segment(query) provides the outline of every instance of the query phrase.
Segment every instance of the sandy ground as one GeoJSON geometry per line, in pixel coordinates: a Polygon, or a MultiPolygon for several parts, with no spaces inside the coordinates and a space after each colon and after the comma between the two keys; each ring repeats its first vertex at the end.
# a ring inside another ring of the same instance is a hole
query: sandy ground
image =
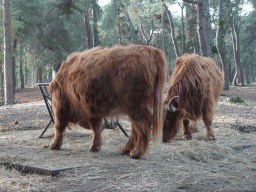
{"type": "MultiPolygon", "coordinates": [[[[16,98],[30,98],[12,106],[0,106],[0,164],[0,191],[256,191],[256,117],[256,83],[243,87],[230,87],[230,91],[222,91],[227,96],[221,96],[217,106],[213,125],[216,137],[216,141],[205,141],[205,127],[201,121],[197,123],[192,140],[181,140],[181,133],[171,143],[155,145],[151,143],[147,154],[139,160],[134,160],[119,154],[127,139],[119,129],[103,130],[103,145],[101,151],[94,153],[89,152],[92,136],[92,132],[78,127],[72,127],[66,131],[62,148],[59,152],[46,147],[54,135],[54,129],[51,125],[42,139],[37,138],[49,121],[49,115],[42,99],[38,89],[29,89],[29,92],[21,91],[16,98]],[[56,176],[49,176],[34,174],[22,173],[14,169],[8,169],[2,164],[7,162],[23,164],[48,169],[74,168],[63,172],[56,176]],[[227,99],[231,97],[241,97],[245,99],[246,105],[230,104],[227,99]],[[32,98],[27,97],[28,93],[32,98]],[[35,96],[38,100],[34,101],[35,96]]],[[[120,122],[129,135],[131,128],[130,121],[125,117],[121,117],[120,122]]]]}

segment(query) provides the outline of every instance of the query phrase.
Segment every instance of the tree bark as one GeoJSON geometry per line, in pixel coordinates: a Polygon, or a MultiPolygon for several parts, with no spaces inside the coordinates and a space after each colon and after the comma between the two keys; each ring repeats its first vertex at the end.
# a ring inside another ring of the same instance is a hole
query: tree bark
{"type": "Polygon", "coordinates": [[[209,4],[208,0],[197,0],[197,25],[198,35],[200,47],[201,54],[202,56],[211,57],[212,51],[212,34],[211,19],[209,9],[209,4]]]}
{"type": "Polygon", "coordinates": [[[240,56],[239,38],[239,33],[237,23],[233,22],[234,23],[230,25],[231,33],[233,48],[234,59],[235,63],[236,71],[233,81],[233,83],[236,87],[238,84],[239,83],[241,83],[242,86],[244,86],[244,81],[241,67],[240,56]]]}
{"type": "Polygon", "coordinates": [[[92,12],[93,20],[93,47],[95,47],[99,45],[99,43],[98,31],[97,22],[98,20],[97,13],[94,9],[92,10],[93,14],[92,12]]]}
{"type": "Polygon", "coordinates": [[[186,41],[185,33],[184,18],[184,4],[180,5],[182,4],[179,4],[181,8],[181,15],[182,29],[182,54],[185,54],[186,50],[185,40],[186,41]]]}
{"type": "Polygon", "coordinates": [[[36,83],[42,83],[42,69],[43,68],[39,67],[37,69],[37,78],[36,83]]]}
{"type": "Polygon", "coordinates": [[[151,33],[148,39],[148,37],[147,37],[143,29],[142,22],[142,17],[140,17],[140,28],[141,32],[146,40],[146,45],[149,45],[150,41],[152,40],[154,27],[153,23],[153,19],[151,22],[151,33]]]}
{"type": "Polygon", "coordinates": [[[165,11],[163,6],[162,4],[161,18],[162,29],[163,41],[163,50],[165,54],[165,57],[167,55],[166,50],[165,34],[164,25],[164,15],[165,11]]]}
{"type": "Polygon", "coordinates": [[[125,9],[124,7],[121,7],[122,12],[125,14],[127,20],[131,31],[133,42],[133,44],[138,44],[138,40],[137,33],[136,33],[133,25],[130,18],[128,13],[125,9]]]}
{"type": "Polygon", "coordinates": [[[91,30],[89,20],[89,13],[88,15],[89,4],[88,0],[84,0],[84,21],[86,33],[87,39],[87,45],[88,49],[92,48],[93,46],[91,34],[91,30]]]}
{"type": "Polygon", "coordinates": [[[226,56],[224,44],[224,29],[223,12],[223,0],[219,0],[219,13],[218,28],[216,34],[217,37],[216,38],[217,41],[216,44],[219,56],[222,67],[222,71],[224,76],[224,90],[229,90],[229,67],[226,62],[226,56]]]}
{"type": "Polygon", "coordinates": [[[5,105],[15,104],[14,103],[14,95],[13,88],[12,69],[12,62],[11,57],[12,59],[11,46],[11,27],[10,8],[10,1],[8,0],[4,0],[2,1],[3,9],[3,19],[4,39],[4,70],[5,90],[5,105]]]}
{"type": "Polygon", "coordinates": [[[23,55],[22,54],[23,50],[22,43],[20,43],[20,77],[21,85],[21,89],[24,89],[24,79],[23,66],[22,67],[23,63],[23,59],[22,57],[23,55]]]}
{"type": "Polygon", "coordinates": [[[256,71],[255,73],[254,69],[251,70],[252,74],[252,82],[255,82],[256,75],[256,71]]]}
{"type": "Polygon", "coordinates": [[[16,73],[15,75],[16,69],[16,60],[15,56],[12,56],[12,70],[13,84],[13,93],[15,98],[15,94],[16,82],[16,73]]]}
{"type": "Polygon", "coordinates": [[[250,78],[249,70],[247,69],[245,69],[246,80],[246,84],[250,84],[251,83],[250,78]]]}
{"type": "Polygon", "coordinates": [[[5,92],[4,89],[4,74],[0,69],[0,96],[3,97],[4,97],[5,94],[3,93],[5,92]]]}
{"type": "Polygon", "coordinates": [[[174,24],[172,18],[171,12],[169,11],[167,7],[163,2],[162,0],[162,3],[165,10],[167,13],[168,19],[170,24],[171,32],[171,37],[174,47],[176,58],[180,57],[179,50],[175,35],[174,28],[174,24]]]}
{"type": "Polygon", "coordinates": [[[121,32],[120,17],[120,13],[118,10],[118,26],[119,40],[119,44],[122,45],[122,41],[121,32]]]}

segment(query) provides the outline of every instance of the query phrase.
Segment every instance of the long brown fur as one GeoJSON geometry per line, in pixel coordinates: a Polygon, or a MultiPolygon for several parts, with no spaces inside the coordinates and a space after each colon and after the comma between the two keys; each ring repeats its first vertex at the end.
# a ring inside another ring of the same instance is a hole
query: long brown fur
{"type": "Polygon", "coordinates": [[[223,87],[223,76],[214,59],[207,57],[202,57],[194,54],[190,55],[186,54],[176,60],[175,68],[168,83],[169,88],[168,89],[166,98],[164,102],[165,108],[169,108],[168,104],[171,98],[175,96],[179,96],[179,98],[175,99],[173,103],[177,111],[175,112],[166,112],[167,114],[164,125],[163,136],[165,141],[169,142],[173,138],[175,137],[178,131],[183,123],[184,131],[184,137],[188,139],[192,139],[192,134],[188,126],[190,120],[195,121],[202,118],[204,122],[207,129],[207,139],[214,139],[214,133],[212,129],[212,123],[214,112],[214,108],[222,91],[223,87]],[[169,121],[171,117],[173,120],[169,121]]]}
{"type": "Polygon", "coordinates": [[[151,132],[155,141],[159,141],[162,136],[163,102],[162,95],[166,78],[166,61],[163,52],[160,50],[149,46],[135,45],[118,46],[108,49],[102,49],[98,47],[79,53],[75,53],[68,57],[62,64],[58,72],[49,87],[53,98],[53,105],[55,117],[55,129],[56,133],[52,143],[49,145],[54,149],[59,149],[62,143],[63,133],[69,123],[76,123],[83,127],[93,131],[93,139],[91,147],[91,151],[99,151],[102,143],[100,130],[102,125],[102,119],[108,116],[111,110],[117,107],[124,113],[130,117],[132,124],[132,133],[128,141],[122,150],[122,154],[129,154],[133,158],[139,158],[145,153],[148,148],[151,132]]]}

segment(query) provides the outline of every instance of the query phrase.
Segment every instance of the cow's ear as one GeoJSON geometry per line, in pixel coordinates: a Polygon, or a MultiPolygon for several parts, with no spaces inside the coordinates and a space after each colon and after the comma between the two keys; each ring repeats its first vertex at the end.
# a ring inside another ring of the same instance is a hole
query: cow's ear
{"type": "Polygon", "coordinates": [[[172,112],[176,112],[178,110],[176,109],[178,108],[174,107],[173,102],[174,99],[179,97],[180,96],[175,96],[171,98],[169,102],[169,104],[168,111],[172,112]]]}

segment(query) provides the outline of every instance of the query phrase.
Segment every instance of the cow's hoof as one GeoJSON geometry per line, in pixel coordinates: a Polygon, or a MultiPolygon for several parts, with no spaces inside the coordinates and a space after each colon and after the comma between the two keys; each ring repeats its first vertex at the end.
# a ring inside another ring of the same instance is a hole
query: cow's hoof
{"type": "Polygon", "coordinates": [[[143,154],[142,151],[138,150],[134,149],[136,150],[132,150],[130,154],[130,158],[135,159],[140,159],[140,158],[142,155],[143,154]]]}
{"type": "Polygon", "coordinates": [[[131,149],[131,147],[124,146],[121,150],[121,154],[124,155],[130,155],[131,149]]]}
{"type": "Polygon", "coordinates": [[[166,143],[167,141],[164,136],[163,138],[163,143],[166,143]]]}
{"type": "Polygon", "coordinates": [[[192,140],[192,135],[183,135],[182,138],[184,140],[192,140]]]}
{"type": "Polygon", "coordinates": [[[141,156],[139,155],[131,155],[130,158],[135,159],[140,159],[141,156]]]}
{"type": "Polygon", "coordinates": [[[216,139],[214,135],[212,134],[208,136],[207,135],[207,140],[215,140],[216,139]]]}
{"type": "Polygon", "coordinates": [[[130,155],[130,152],[129,151],[123,152],[121,150],[120,154],[123,155],[130,155]]]}
{"type": "Polygon", "coordinates": [[[166,140],[164,137],[163,139],[163,143],[170,143],[172,141],[170,140],[166,140]]]}
{"type": "Polygon", "coordinates": [[[121,150],[121,155],[130,155],[130,150],[121,150]]]}
{"type": "Polygon", "coordinates": [[[92,148],[88,151],[93,152],[97,152],[101,149],[99,148],[92,148]]]}
{"type": "Polygon", "coordinates": [[[50,146],[50,149],[59,150],[61,148],[61,144],[52,144],[52,143],[48,146],[50,146]]]}

